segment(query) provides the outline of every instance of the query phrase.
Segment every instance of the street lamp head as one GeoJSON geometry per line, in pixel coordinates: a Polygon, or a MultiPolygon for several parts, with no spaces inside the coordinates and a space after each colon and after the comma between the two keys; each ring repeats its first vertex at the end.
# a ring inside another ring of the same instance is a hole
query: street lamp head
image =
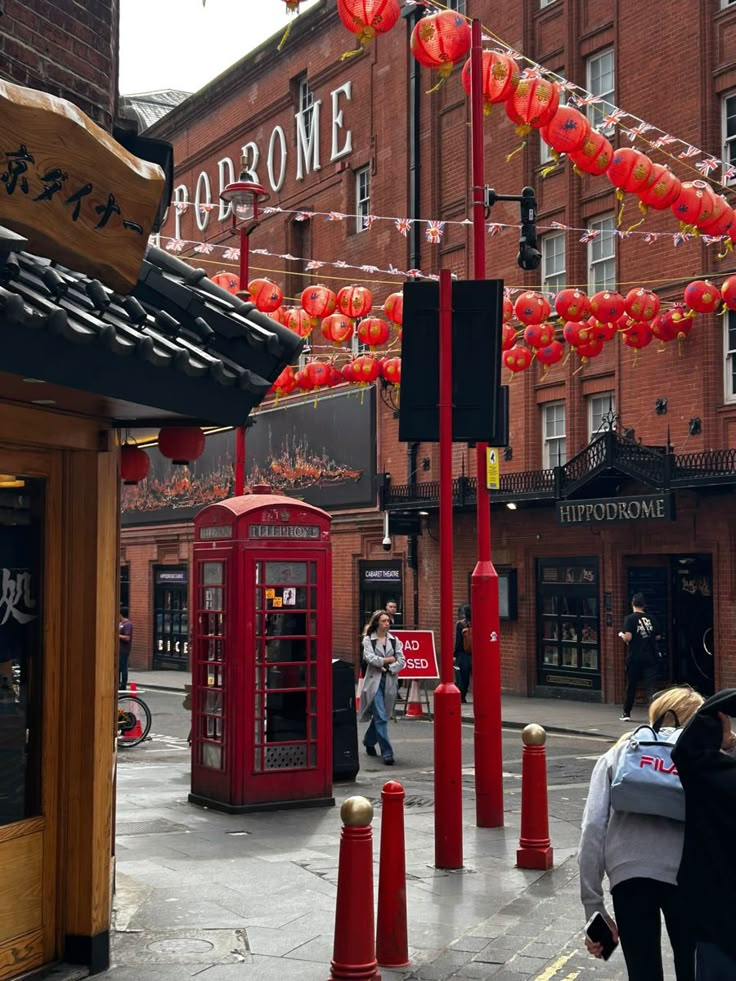
{"type": "Polygon", "coordinates": [[[258,221],[258,211],[259,205],[267,201],[269,196],[262,185],[252,181],[247,180],[247,172],[241,171],[238,180],[230,183],[224,187],[219,198],[233,207],[233,216],[243,221],[258,221]]]}

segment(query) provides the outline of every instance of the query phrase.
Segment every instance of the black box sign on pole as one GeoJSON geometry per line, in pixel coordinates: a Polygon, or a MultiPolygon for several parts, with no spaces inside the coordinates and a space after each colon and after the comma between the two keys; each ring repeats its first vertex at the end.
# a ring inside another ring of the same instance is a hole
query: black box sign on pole
{"type": "MultiPolygon", "coordinates": [[[[504,445],[495,438],[503,435],[500,376],[503,285],[501,280],[456,281],[452,285],[453,325],[453,442],[488,442],[494,445],[504,445]]],[[[404,285],[404,306],[402,332],[402,378],[399,417],[399,441],[437,442],[439,438],[438,402],[439,398],[439,287],[437,283],[409,282],[404,285]]]]}

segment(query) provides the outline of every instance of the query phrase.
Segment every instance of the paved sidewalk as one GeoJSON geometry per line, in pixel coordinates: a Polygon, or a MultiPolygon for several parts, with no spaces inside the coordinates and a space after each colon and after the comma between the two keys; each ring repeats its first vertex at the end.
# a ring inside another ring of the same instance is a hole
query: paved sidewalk
{"type": "MultiPolygon", "coordinates": [[[[531,698],[513,695],[502,695],[502,720],[505,727],[520,728],[531,722],[538,723],[550,732],[575,733],[605,737],[614,740],[624,733],[631,730],[636,723],[647,721],[644,707],[636,706],[632,723],[619,722],[621,707],[617,705],[581,702],[563,699],[531,698]]],[[[184,686],[191,683],[191,673],[175,671],[131,671],[128,677],[142,689],[177,690],[184,691],[184,686]]],[[[467,704],[463,706],[463,721],[470,724],[473,718],[472,691],[467,704]]],[[[403,703],[399,703],[398,714],[403,712],[403,703]]],[[[406,687],[401,693],[406,697],[406,687]]]]}

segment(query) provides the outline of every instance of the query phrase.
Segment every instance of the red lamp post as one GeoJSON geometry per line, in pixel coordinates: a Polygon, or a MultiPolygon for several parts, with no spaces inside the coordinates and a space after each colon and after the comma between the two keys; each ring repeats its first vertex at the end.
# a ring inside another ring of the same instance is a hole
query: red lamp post
{"type": "MultiPolygon", "coordinates": [[[[250,294],[248,288],[249,264],[249,235],[260,219],[259,212],[259,205],[267,200],[269,196],[262,185],[247,180],[248,175],[246,170],[242,169],[237,181],[229,183],[221,192],[220,198],[232,206],[232,229],[239,229],[240,238],[239,261],[239,274],[240,288],[237,295],[241,298],[247,298],[250,294]]],[[[234,495],[239,496],[244,493],[245,477],[245,426],[239,426],[236,431],[236,444],[234,486],[234,495]]],[[[244,169],[245,159],[240,161],[244,169]]]]}

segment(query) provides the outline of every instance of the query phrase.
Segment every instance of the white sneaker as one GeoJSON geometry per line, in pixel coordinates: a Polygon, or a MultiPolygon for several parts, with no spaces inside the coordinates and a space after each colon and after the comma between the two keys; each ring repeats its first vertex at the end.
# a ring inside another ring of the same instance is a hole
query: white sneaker
{"type": "Polygon", "coordinates": [[[630,721],[631,717],[627,714],[623,714],[619,717],[619,721],[630,721]]]}

